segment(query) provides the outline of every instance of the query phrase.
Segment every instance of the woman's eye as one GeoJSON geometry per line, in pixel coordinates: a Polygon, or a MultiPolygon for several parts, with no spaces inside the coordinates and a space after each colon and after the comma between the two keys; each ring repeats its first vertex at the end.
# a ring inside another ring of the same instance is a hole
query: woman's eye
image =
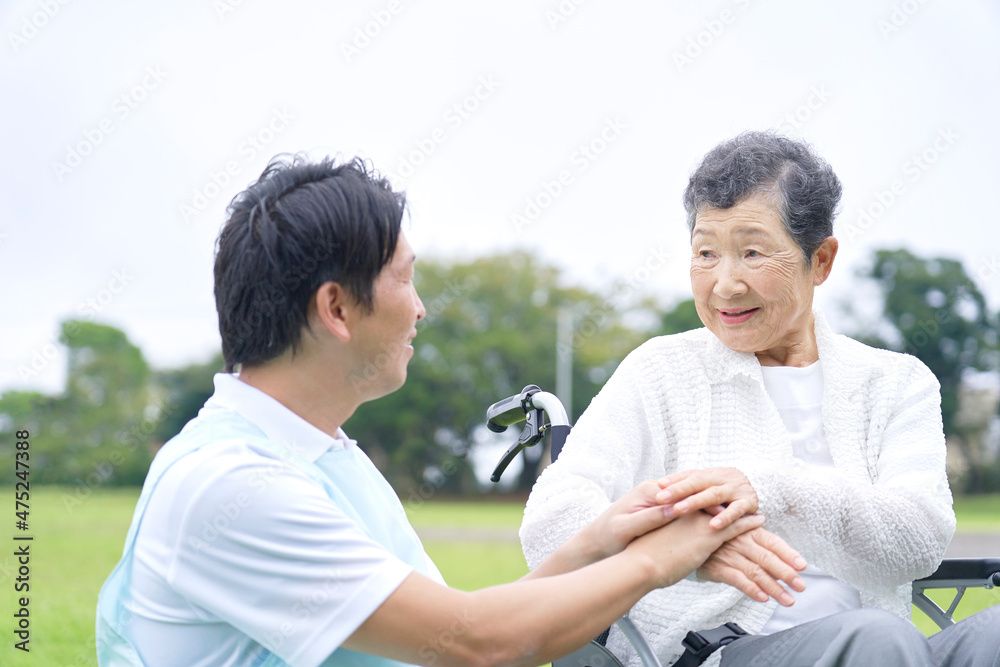
{"type": "Polygon", "coordinates": [[[756,258],[760,256],[757,250],[748,250],[745,255],[749,258],[756,258]]]}

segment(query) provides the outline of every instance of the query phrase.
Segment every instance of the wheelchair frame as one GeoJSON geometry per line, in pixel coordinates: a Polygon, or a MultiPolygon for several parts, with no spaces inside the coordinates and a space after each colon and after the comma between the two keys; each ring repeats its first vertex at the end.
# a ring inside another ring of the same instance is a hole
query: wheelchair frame
{"type": "MultiPolygon", "coordinates": [[[[555,395],[542,391],[537,385],[527,385],[520,393],[498,401],[487,409],[487,426],[492,432],[502,433],[511,425],[526,422],[516,442],[506,451],[493,472],[491,480],[497,483],[505,469],[521,450],[541,442],[547,433],[551,436],[551,460],[555,462],[571,429],[565,408],[555,395]]],[[[953,615],[968,588],[991,588],[1000,586],[1000,558],[953,558],[943,560],[937,570],[929,576],[913,582],[912,603],[941,629],[956,624],[953,615]],[[953,589],[957,592],[946,610],[928,597],[927,590],[953,589]]],[[[603,644],[595,640],[573,653],[553,662],[553,667],[611,667],[623,664],[603,644]]],[[[627,615],[615,622],[632,644],[646,667],[662,667],[662,663],[627,615]]]]}

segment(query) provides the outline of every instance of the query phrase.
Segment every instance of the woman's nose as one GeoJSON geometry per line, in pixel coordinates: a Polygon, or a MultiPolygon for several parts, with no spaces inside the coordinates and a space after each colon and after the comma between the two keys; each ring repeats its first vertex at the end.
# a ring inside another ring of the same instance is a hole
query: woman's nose
{"type": "Polygon", "coordinates": [[[743,278],[739,265],[729,260],[724,260],[719,263],[717,278],[715,282],[714,292],[718,297],[728,300],[746,293],[748,288],[743,278]]]}

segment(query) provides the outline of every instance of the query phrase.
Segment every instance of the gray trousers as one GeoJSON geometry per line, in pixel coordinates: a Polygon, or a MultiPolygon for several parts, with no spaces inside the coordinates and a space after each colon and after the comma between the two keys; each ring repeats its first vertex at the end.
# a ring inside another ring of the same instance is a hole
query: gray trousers
{"type": "Polygon", "coordinates": [[[875,609],[864,609],[844,612],[766,636],[758,635],[739,639],[723,649],[721,667],[830,667],[853,666],[896,667],[1000,667],[1000,605],[978,613],[928,638],[907,621],[889,612],[875,609]]]}

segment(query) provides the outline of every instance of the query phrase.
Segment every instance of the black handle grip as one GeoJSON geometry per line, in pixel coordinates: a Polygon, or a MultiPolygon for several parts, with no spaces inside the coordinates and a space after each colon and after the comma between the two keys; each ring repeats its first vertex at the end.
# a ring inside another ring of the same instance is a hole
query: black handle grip
{"type": "Polygon", "coordinates": [[[501,400],[490,406],[487,411],[487,426],[491,431],[499,433],[503,432],[511,425],[525,420],[526,416],[521,403],[521,395],[519,394],[501,400]]]}
{"type": "Polygon", "coordinates": [[[539,392],[540,388],[535,385],[527,385],[520,393],[501,400],[491,405],[487,410],[487,427],[492,431],[498,433],[504,432],[509,426],[524,421],[527,417],[524,402],[533,394],[539,392]]]}

